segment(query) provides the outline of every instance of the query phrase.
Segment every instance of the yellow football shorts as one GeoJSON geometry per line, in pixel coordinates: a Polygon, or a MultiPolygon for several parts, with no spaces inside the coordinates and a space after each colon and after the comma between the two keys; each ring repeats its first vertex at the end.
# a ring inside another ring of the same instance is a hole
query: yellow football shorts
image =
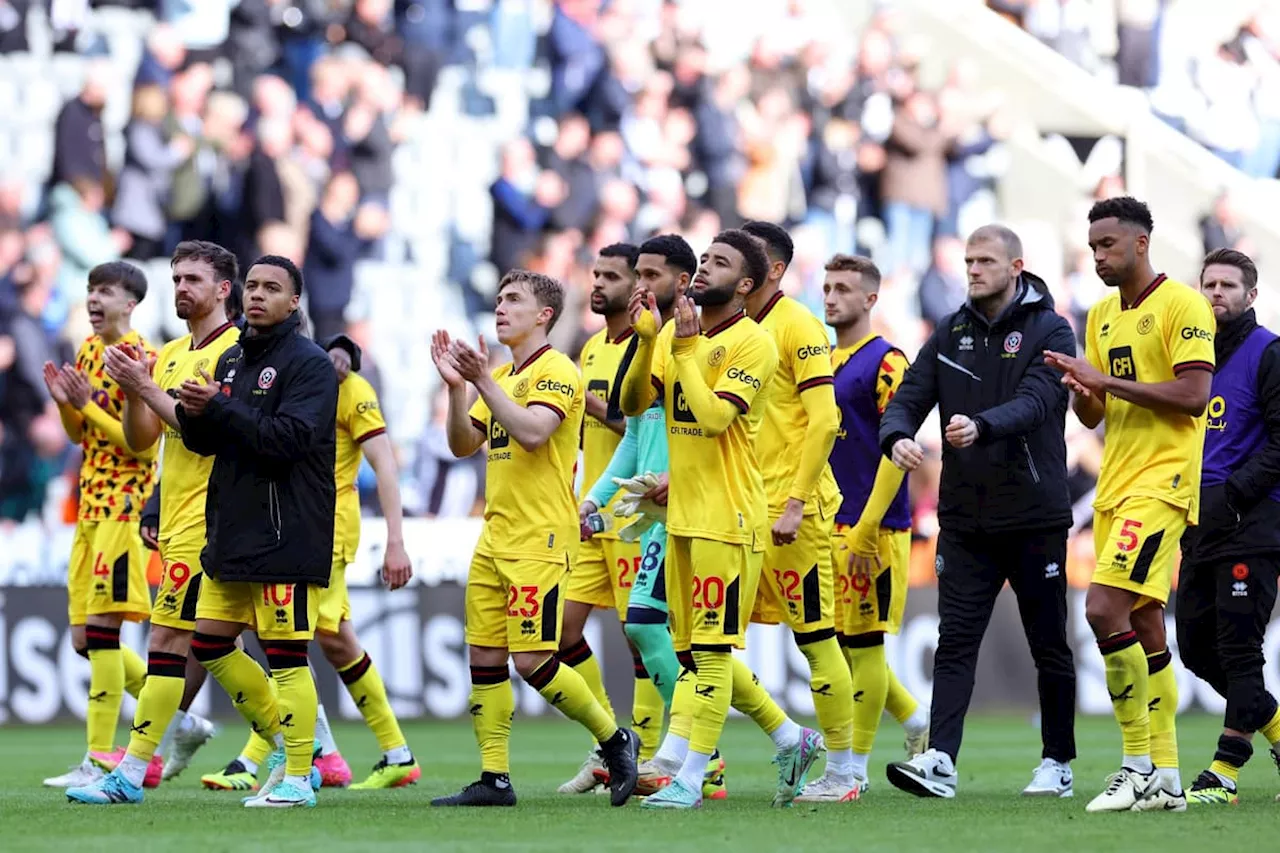
{"type": "Polygon", "coordinates": [[[316,624],[317,630],[329,634],[338,634],[342,621],[348,621],[351,617],[350,603],[345,574],[348,561],[343,549],[335,548],[328,587],[320,591],[319,615],[316,624]]]}
{"type": "Polygon", "coordinates": [[[566,584],[565,600],[587,604],[600,608],[614,608],[623,620],[628,606],[630,591],[640,567],[641,555],[639,542],[630,543],[615,539],[593,537],[582,542],[566,584]]]}
{"type": "Polygon", "coordinates": [[[466,642],[470,645],[495,648],[506,648],[512,652],[554,651],[558,649],[563,614],[560,599],[568,571],[568,559],[558,563],[524,559],[507,559],[476,553],[470,565],[465,596],[466,642]]]}
{"type": "Polygon", "coordinates": [[[159,548],[163,563],[163,572],[151,614],[151,624],[186,631],[194,631],[197,610],[203,578],[200,555],[205,542],[205,531],[203,527],[196,527],[194,536],[187,534],[174,539],[160,541],[159,548]]]}
{"type": "Polygon", "coordinates": [[[911,545],[911,534],[909,530],[880,529],[878,538],[879,572],[875,577],[855,576],[850,567],[851,552],[848,537],[852,530],[852,525],[836,524],[832,536],[834,572],[837,579],[836,612],[837,632],[845,637],[871,633],[898,634],[902,623],[909,580],[911,545]]]}
{"type": "Polygon", "coordinates": [[[682,651],[698,648],[716,650],[731,647],[741,649],[745,647],[745,634],[758,589],[765,548],[759,537],[750,545],[670,535],[666,557],[667,584],[671,631],[675,650],[682,651]]]}
{"type": "MultiPolygon", "coordinates": [[[[766,542],[763,569],[751,621],[764,624],[786,623],[797,636],[835,627],[834,582],[832,563],[832,536],[833,521],[816,513],[804,517],[794,542],[786,545],[774,545],[771,534],[766,542]]],[[[777,519],[770,517],[770,530],[777,519]]]]}
{"type": "Polygon", "coordinates": [[[135,522],[111,521],[79,521],[76,526],[68,565],[68,611],[70,625],[84,625],[88,615],[122,614],[126,621],[141,622],[150,618],[151,603],[146,576],[147,555],[135,522]]]}
{"type": "Polygon", "coordinates": [[[1187,526],[1187,510],[1153,497],[1137,496],[1123,501],[1112,509],[1096,511],[1094,518],[1095,567],[1091,583],[1127,590],[1139,594],[1134,610],[1152,601],[1162,604],[1167,602],[1171,587],[1175,558],[1178,553],[1180,540],[1187,526]]]}
{"type": "Polygon", "coordinates": [[[318,619],[319,607],[323,589],[315,585],[269,584],[239,581],[220,581],[206,574],[202,579],[196,618],[243,624],[256,631],[260,640],[309,640],[313,638],[318,619]]]}

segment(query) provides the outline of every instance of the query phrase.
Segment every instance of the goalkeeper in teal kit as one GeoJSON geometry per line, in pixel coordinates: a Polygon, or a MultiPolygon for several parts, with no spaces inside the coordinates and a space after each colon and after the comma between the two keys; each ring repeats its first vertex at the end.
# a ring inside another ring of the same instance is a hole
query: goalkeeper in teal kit
{"type": "MultiPolygon", "coordinates": [[[[636,516],[634,520],[618,532],[624,541],[640,541],[642,561],[630,593],[624,630],[669,709],[682,665],[674,651],[668,627],[668,609],[664,573],[667,536],[665,524],[668,460],[665,413],[661,395],[641,416],[627,417],[625,434],[605,471],[591,488],[580,510],[583,519],[607,505],[620,489],[625,492],[614,507],[617,517],[636,516]]],[[[630,302],[633,324],[644,310],[658,309],[664,324],[673,317],[675,296],[684,294],[697,268],[697,259],[691,247],[677,235],[660,235],[641,244],[635,267],[637,285],[630,302]]],[[[646,796],[669,782],[669,774],[652,766],[653,762],[642,762],[636,794],[646,796]]],[[[723,762],[717,754],[709,764],[703,794],[705,799],[724,799],[723,762]]],[[[672,738],[680,738],[675,729],[688,727],[674,719],[656,759],[662,756],[672,738]]]]}

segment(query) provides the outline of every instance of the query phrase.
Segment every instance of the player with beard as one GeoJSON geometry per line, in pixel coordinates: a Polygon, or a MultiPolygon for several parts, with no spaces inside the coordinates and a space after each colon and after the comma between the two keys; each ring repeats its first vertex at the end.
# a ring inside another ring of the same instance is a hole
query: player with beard
{"type": "MultiPolygon", "coordinates": [[[[636,339],[629,323],[628,300],[636,283],[635,264],[638,248],[632,244],[618,243],[602,248],[593,268],[593,285],[590,296],[591,311],[605,318],[606,327],[591,337],[582,348],[579,363],[586,392],[582,440],[582,495],[596,482],[622,440],[626,423],[618,403],[622,380],[636,349],[636,339]]],[[[583,539],[566,586],[563,624],[558,658],[581,674],[595,696],[611,717],[614,713],[605,690],[600,666],[582,632],[593,608],[614,609],[624,624],[630,590],[641,563],[639,543],[619,539],[617,526],[593,532],[583,516],[583,539]]],[[[637,656],[632,717],[642,760],[651,757],[657,747],[663,708],[662,699],[637,656]]],[[[593,747],[576,775],[559,787],[559,793],[588,793],[595,789],[604,770],[598,748],[593,747]]],[[[610,502],[597,510],[612,523],[614,504],[610,502]]]]}
{"type": "Polygon", "coordinates": [[[128,446],[136,452],[153,448],[164,433],[163,471],[158,548],[163,561],[163,574],[152,611],[146,681],[140,693],[126,755],[111,774],[90,786],[67,790],[69,798],[90,804],[139,803],[144,775],[183,699],[186,663],[195,626],[195,613],[203,574],[200,556],[206,540],[205,499],[212,459],[189,451],[182,441],[176,411],[176,391],[183,381],[207,372],[240,337],[240,330],[226,317],[226,301],[239,272],[235,256],[217,244],[189,240],[178,245],[171,260],[176,314],[188,325],[189,334],[167,344],[153,364],[145,361],[145,354],[125,343],[108,347],[104,356],[106,372],[124,390],[123,429],[128,446]]]}
{"type": "Polygon", "coordinates": [[[632,324],[641,340],[622,390],[622,410],[630,416],[641,415],[657,399],[664,401],[670,460],[666,568],[674,647],[686,667],[678,680],[673,701],[673,720],[688,707],[692,722],[683,754],[668,759],[680,766],[671,783],[645,800],[645,808],[689,809],[701,806],[705,773],[713,757],[730,704],[752,717],[775,741],[779,776],[774,805],[788,805],[800,791],[806,773],[823,749],[820,735],[789,720],[732,650],[742,648],[760,574],[768,529],[767,499],[755,446],[764,410],[755,400],[772,379],[779,359],[771,337],[744,313],[744,299],[768,274],[768,259],[753,236],[731,229],[718,235],[703,255],[692,286],[693,297],[676,297],[674,321],[664,327],[653,294],[633,300],[632,324]]]}

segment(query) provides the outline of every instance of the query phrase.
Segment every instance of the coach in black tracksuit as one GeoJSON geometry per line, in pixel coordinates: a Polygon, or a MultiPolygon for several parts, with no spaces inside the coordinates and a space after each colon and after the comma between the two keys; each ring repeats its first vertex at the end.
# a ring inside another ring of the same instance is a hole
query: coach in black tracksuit
{"type": "MultiPolygon", "coordinates": [[[[961,745],[964,717],[970,703],[979,648],[1000,589],[1007,580],[1016,594],[1022,622],[1037,669],[1045,759],[1061,762],[1065,770],[1053,777],[1070,788],[1070,770],[1064,766],[1074,757],[1075,669],[1066,636],[1066,540],[1072,517],[1068,491],[1064,431],[1069,395],[1054,370],[1043,363],[1043,351],[1060,347],[1075,352],[1075,337],[1067,322],[1057,314],[1044,281],[1022,269],[1020,240],[1002,226],[986,226],[971,237],[966,247],[970,300],[958,311],[941,321],[918,355],[882,418],[879,438],[884,453],[908,471],[924,459],[914,434],[936,404],[945,429],[938,517],[941,529],[935,563],[938,577],[940,636],[935,656],[930,745],[954,761],[961,745]]],[[[954,774],[948,787],[901,785],[890,768],[890,781],[920,795],[951,796],[954,792],[954,774]]]]}
{"type": "MultiPolygon", "coordinates": [[[[1208,409],[1198,526],[1189,527],[1181,540],[1183,555],[1176,601],[1176,616],[1179,652],[1186,666],[1226,699],[1225,728],[1214,758],[1238,769],[1252,755],[1251,734],[1266,727],[1276,714],[1277,700],[1265,689],[1263,639],[1277,594],[1277,577],[1280,566],[1280,347],[1275,334],[1257,324],[1251,305],[1256,295],[1257,271],[1249,257],[1232,250],[1220,250],[1207,256],[1201,276],[1202,289],[1213,305],[1219,323],[1215,338],[1216,366],[1208,409]]],[[[1188,792],[1193,796],[1201,787],[1235,787],[1232,780],[1201,779],[1188,792]]]]}

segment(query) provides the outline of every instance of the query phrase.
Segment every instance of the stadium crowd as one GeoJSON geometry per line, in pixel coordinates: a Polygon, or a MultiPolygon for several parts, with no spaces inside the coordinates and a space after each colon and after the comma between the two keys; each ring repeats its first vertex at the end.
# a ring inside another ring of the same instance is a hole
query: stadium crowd
{"type": "MultiPolygon", "coordinates": [[[[814,310],[820,309],[823,262],[836,250],[870,254],[888,272],[878,313],[886,335],[913,354],[935,321],[964,300],[962,237],[974,226],[998,217],[993,186],[1003,166],[1001,143],[1017,119],[960,64],[936,90],[919,83],[921,46],[902,36],[892,13],[878,13],[852,43],[825,4],[792,0],[751,16],[725,14],[726,3],[647,0],[470,3],[434,2],[112,2],[42,4],[0,1],[0,50],[43,67],[72,52],[82,64],[84,84],[46,122],[53,141],[43,164],[15,158],[0,179],[0,423],[3,429],[3,518],[19,522],[44,507],[51,478],[76,467],[38,373],[45,359],[64,360],[87,332],[83,280],[89,266],[111,258],[163,259],[180,238],[212,239],[232,248],[244,262],[263,251],[298,260],[306,275],[309,318],[319,334],[346,330],[364,346],[371,381],[400,368],[395,350],[371,334],[357,279],[361,261],[419,264],[429,255],[449,258],[440,280],[421,280],[483,330],[498,275],[520,264],[568,283],[569,303],[554,342],[572,355],[600,324],[586,300],[594,251],[609,243],[677,230],[696,247],[747,217],[783,223],[795,237],[796,256],[783,287],[814,310]],[[411,143],[444,78],[460,81],[455,108],[470,116],[502,114],[508,97],[525,98],[527,120],[494,142],[493,168],[455,178],[474,185],[454,201],[444,238],[405,243],[396,197],[433,176],[396,173],[396,152],[411,143]],[[138,25],[125,38],[98,27],[108,6],[135,6],[138,25]],[[485,94],[485,76],[504,71],[531,81],[498,97],[485,94]]],[[[443,399],[430,387],[430,417],[400,433],[408,510],[427,515],[472,513],[483,481],[477,463],[451,461],[442,441],[443,399]]],[[[1078,231],[1064,236],[1066,269],[1043,269],[1030,259],[1079,334],[1086,310],[1100,294],[1078,231]]],[[[1073,497],[1088,497],[1101,449],[1096,436],[1072,423],[1073,497]]],[[[937,467],[912,478],[918,533],[931,534],[937,467]]],[[[1098,199],[1124,191],[1120,177],[1107,173],[1097,184],[1098,199]]],[[[402,336],[426,318],[401,316],[402,336]]]]}

